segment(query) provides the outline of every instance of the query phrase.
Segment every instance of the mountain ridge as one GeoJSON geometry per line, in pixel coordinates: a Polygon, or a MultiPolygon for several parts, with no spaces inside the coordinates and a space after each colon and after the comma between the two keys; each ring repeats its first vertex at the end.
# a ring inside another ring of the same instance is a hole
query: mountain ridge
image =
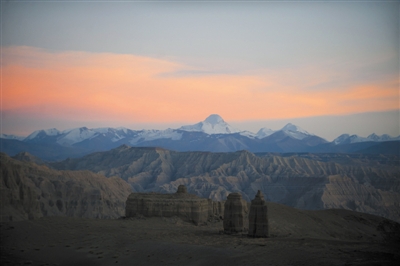
{"type": "MultiPolygon", "coordinates": [[[[92,137],[95,133],[100,134],[104,134],[111,131],[118,132],[123,136],[133,132],[141,132],[159,133],[160,137],[164,137],[162,133],[171,131],[172,130],[193,132],[191,131],[199,132],[203,132],[210,135],[215,134],[226,134],[245,133],[246,136],[250,133],[255,137],[261,139],[270,135],[278,131],[302,133],[306,135],[315,136],[315,134],[310,133],[298,126],[291,123],[286,124],[285,126],[278,130],[273,130],[269,128],[261,128],[257,133],[249,132],[250,131],[236,129],[229,125],[222,117],[217,114],[210,114],[205,120],[193,125],[184,125],[177,129],[155,130],[156,129],[146,130],[134,130],[123,127],[114,128],[110,127],[94,128],[90,129],[86,127],[73,128],[61,131],[55,128],[45,129],[35,131],[25,137],[8,134],[1,134],[0,138],[7,139],[13,139],[29,141],[36,138],[40,133],[49,136],[57,136],[59,135],[76,133],[78,130],[88,135],[85,139],[92,137]]],[[[339,136],[331,142],[338,144],[343,142],[338,142],[338,138],[353,138],[357,137],[361,139],[356,141],[358,142],[367,140],[374,141],[379,141],[400,140],[400,135],[396,137],[392,137],[388,134],[384,134],[380,136],[374,133],[373,133],[366,137],[361,137],[357,135],[350,135],[346,133],[339,136]]]]}
{"type": "MultiPolygon", "coordinates": [[[[357,152],[352,144],[363,143],[360,147],[359,151],[373,152],[374,144],[389,141],[400,141],[400,136],[395,138],[385,135],[380,136],[372,134],[365,138],[355,135],[343,134],[334,140],[330,142],[295,125],[289,123],[279,130],[275,130],[264,128],[260,129],[256,134],[248,131],[241,131],[232,127],[216,114],[212,114],[203,121],[193,125],[183,126],[177,129],[153,130],[133,130],[121,127],[117,128],[91,128],[83,127],[61,131],[54,128],[46,130],[37,130],[22,140],[18,137],[10,135],[1,135],[1,151],[13,156],[20,152],[27,151],[45,160],[57,160],[69,157],[77,157],[97,151],[103,151],[112,149],[124,144],[132,146],[156,146],[179,151],[197,151],[230,152],[238,150],[248,150],[252,152],[278,152],[282,153],[291,152],[357,152]]],[[[377,147],[376,151],[385,152],[383,148],[377,147]]],[[[390,153],[396,153],[395,149],[390,149],[390,153]]]]}
{"type": "Polygon", "coordinates": [[[378,215],[397,220],[400,215],[400,210],[397,205],[400,200],[400,183],[396,176],[400,170],[398,164],[393,165],[374,163],[357,164],[355,159],[350,165],[343,164],[338,161],[321,161],[295,156],[284,157],[275,155],[258,156],[248,151],[239,151],[226,153],[202,152],[180,152],[151,147],[130,147],[126,145],[109,151],[90,154],[78,159],[70,159],[48,165],[58,170],[88,170],[106,176],[118,176],[130,184],[134,192],[149,192],[174,193],[179,185],[185,185],[190,193],[215,200],[223,200],[230,192],[240,192],[245,200],[250,201],[258,190],[262,191],[267,200],[302,209],[315,209],[338,208],[354,210],[378,215]]]}
{"type": "Polygon", "coordinates": [[[14,221],[39,218],[45,216],[68,216],[90,218],[119,218],[124,212],[126,199],[131,192],[131,188],[125,181],[118,177],[114,176],[106,178],[105,176],[86,170],[80,171],[60,171],[52,169],[45,165],[39,165],[34,162],[38,159],[28,154],[21,154],[16,158],[12,158],[3,153],[0,153],[0,170],[1,168],[0,182],[2,190],[1,195],[1,210],[0,215],[2,221],[14,221]]]}

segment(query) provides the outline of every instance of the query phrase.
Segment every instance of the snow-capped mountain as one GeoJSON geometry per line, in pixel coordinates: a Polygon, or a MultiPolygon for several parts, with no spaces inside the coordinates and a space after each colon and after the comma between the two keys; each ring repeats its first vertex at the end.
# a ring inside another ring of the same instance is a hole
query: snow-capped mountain
{"type": "Polygon", "coordinates": [[[28,136],[23,140],[26,142],[46,142],[50,140],[59,144],[63,146],[70,146],[83,141],[92,139],[100,136],[108,138],[111,142],[115,142],[131,135],[134,131],[130,130],[126,128],[100,128],[90,129],[86,127],[79,127],[81,128],[67,129],[69,130],[60,131],[54,128],[45,130],[39,130],[34,132],[28,136]]]}
{"type": "Polygon", "coordinates": [[[346,144],[361,142],[369,141],[367,140],[369,139],[356,135],[343,134],[333,140],[333,143],[337,145],[346,144]]]}
{"type": "Polygon", "coordinates": [[[216,114],[212,114],[203,121],[193,125],[189,125],[180,127],[179,130],[187,131],[192,132],[202,132],[208,134],[225,134],[240,133],[241,131],[231,126],[222,119],[222,117],[216,114]]]}
{"type": "MultiPolygon", "coordinates": [[[[366,138],[355,135],[343,134],[330,143],[324,139],[313,134],[293,124],[289,123],[279,130],[264,128],[260,129],[257,134],[247,131],[242,131],[231,126],[223,120],[221,116],[214,114],[197,124],[183,126],[177,129],[155,130],[133,130],[121,127],[117,128],[106,127],[102,128],[92,128],[82,127],[60,131],[54,128],[45,130],[37,130],[25,138],[4,134],[0,135],[2,142],[1,151],[13,155],[19,152],[26,151],[46,160],[54,160],[85,155],[92,152],[108,150],[123,145],[147,147],[159,147],[179,151],[196,151],[229,152],[241,150],[247,150],[253,152],[278,152],[282,153],[291,152],[354,152],[358,149],[372,147],[375,143],[395,140],[400,141],[400,136],[394,138],[388,135],[379,136],[373,133],[366,138]],[[364,142],[360,145],[353,143],[364,142]]],[[[382,147],[373,151],[383,151],[387,148],[382,147]]]]}
{"type": "Polygon", "coordinates": [[[82,127],[80,128],[62,131],[62,136],[58,137],[57,143],[64,146],[68,146],[76,144],[86,140],[90,140],[96,138],[101,138],[106,140],[109,142],[117,142],[123,139],[135,136],[137,132],[123,127],[115,128],[99,128],[89,129],[86,127],[82,127]]]}
{"type": "Polygon", "coordinates": [[[384,134],[380,136],[374,133],[370,135],[366,138],[369,139],[371,141],[375,141],[380,142],[385,141],[400,140],[400,136],[396,137],[391,137],[390,135],[386,134],[384,134]]]}
{"type": "Polygon", "coordinates": [[[282,131],[291,137],[297,139],[301,140],[309,136],[314,136],[314,135],[301,128],[300,127],[290,123],[286,124],[281,130],[282,131]]]}
{"type": "Polygon", "coordinates": [[[89,139],[100,133],[97,132],[93,129],[89,129],[86,127],[80,127],[82,128],[78,128],[64,131],[59,135],[63,135],[57,139],[57,143],[64,146],[69,146],[87,139],[89,139]]]}
{"type": "Polygon", "coordinates": [[[259,139],[261,139],[269,136],[276,132],[276,131],[269,128],[263,127],[265,128],[262,128],[257,132],[256,137],[259,139]]]}
{"type": "Polygon", "coordinates": [[[61,132],[55,128],[50,128],[52,129],[43,130],[39,130],[35,131],[29,135],[24,139],[24,141],[28,141],[31,140],[44,138],[52,136],[56,136],[61,134],[61,132]]]}
{"type": "Polygon", "coordinates": [[[284,134],[285,135],[295,139],[301,140],[306,138],[307,137],[312,136],[316,136],[315,135],[308,132],[300,127],[295,125],[291,123],[286,124],[282,129],[278,130],[274,130],[267,128],[262,128],[258,131],[256,135],[258,139],[262,139],[269,136],[273,135],[275,133],[279,132],[284,134]]]}
{"type": "Polygon", "coordinates": [[[329,142],[322,138],[310,133],[303,129],[298,126],[289,123],[281,129],[276,131],[270,130],[260,130],[258,138],[262,144],[258,146],[273,152],[303,152],[308,151],[313,148],[319,145],[328,143],[329,142]],[[266,136],[261,138],[262,134],[265,134],[266,136]]]}
{"type": "Polygon", "coordinates": [[[367,137],[363,137],[353,134],[355,135],[343,134],[341,135],[332,141],[336,145],[337,145],[347,144],[365,142],[369,141],[376,142],[380,142],[387,141],[400,140],[400,136],[396,137],[391,137],[390,135],[386,134],[379,136],[374,133],[367,137]]]}
{"type": "Polygon", "coordinates": [[[135,145],[142,142],[150,141],[159,139],[163,139],[180,140],[182,137],[182,133],[178,132],[177,130],[171,129],[167,129],[165,130],[144,130],[136,132],[135,136],[129,140],[129,144],[135,145]]]}
{"type": "Polygon", "coordinates": [[[17,135],[4,134],[0,134],[0,139],[4,139],[17,140],[21,141],[25,139],[27,137],[15,136],[17,135]]]}

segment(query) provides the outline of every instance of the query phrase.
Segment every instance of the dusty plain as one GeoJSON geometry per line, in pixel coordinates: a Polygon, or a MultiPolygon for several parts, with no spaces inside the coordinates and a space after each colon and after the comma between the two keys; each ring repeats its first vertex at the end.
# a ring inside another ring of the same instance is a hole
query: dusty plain
{"type": "Polygon", "coordinates": [[[397,265],[400,261],[400,224],[377,216],[345,210],[304,211],[273,203],[268,203],[270,228],[270,238],[250,238],[245,234],[227,235],[222,233],[224,223],[216,217],[210,222],[197,226],[191,223],[185,222],[176,217],[148,218],[142,216],[126,219],[90,219],[66,217],[45,217],[35,220],[1,223],[1,265],[397,265]]]}

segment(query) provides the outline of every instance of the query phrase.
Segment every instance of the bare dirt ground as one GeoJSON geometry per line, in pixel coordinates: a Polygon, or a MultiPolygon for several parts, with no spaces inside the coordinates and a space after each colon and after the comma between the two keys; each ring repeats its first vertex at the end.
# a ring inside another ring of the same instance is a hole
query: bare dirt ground
{"type": "MultiPolygon", "coordinates": [[[[353,216],[346,212],[337,211],[325,212],[302,212],[298,216],[298,220],[288,224],[279,218],[289,218],[284,215],[277,215],[270,223],[270,238],[259,239],[249,238],[244,234],[230,235],[222,234],[223,226],[222,221],[209,223],[206,225],[198,226],[182,221],[178,217],[164,218],[138,218],[107,220],[58,217],[46,217],[37,220],[1,223],[1,265],[399,265],[400,257],[400,244],[397,238],[391,238],[389,234],[376,227],[373,220],[369,220],[366,215],[353,216]],[[335,216],[336,225],[329,225],[330,216],[335,216]],[[339,231],[346,224],[351,227],[346,231],[339,231]],[[311,221],[303,221],[307,215],[311,221]],[[343,219],[351,216],[350,220],[343,219]],[[338,231],[346,233],[341,235],[338,231]],[[330,226],[339,228],[328,228],[330,226]]],[[[275,213],[273,207],[270,213],[275,213]]]]}

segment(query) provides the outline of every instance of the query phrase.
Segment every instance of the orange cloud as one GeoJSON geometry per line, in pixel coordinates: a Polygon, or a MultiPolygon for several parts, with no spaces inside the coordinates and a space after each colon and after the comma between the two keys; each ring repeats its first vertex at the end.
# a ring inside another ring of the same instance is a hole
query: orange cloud
{"type": "Polygon", "coordinates": [[[307,90],[309,86],[329,81],[332,76],[323,72],[304,76],[304,70],[292,70],[284,75],[265,71],[251,74],[187,76],[165,74],[192,69],[188,66],[174,62],[140,56],[102,53],[72,52],[52,53],[29,47],[4,47],[3,51],[2,110],[24,112],[28,115],[65,118],[80,120],[118,120],[122,123],[149,122],[197,121],[212,113],[219,113],[228,121],[286,118],[354,113],[359,112],[392,110],[399,108],[398,93],[398,80],[382,82],[378,84],[361,84],[340,88],[340,92],[335,88],[320,90],[307,90]]]}

